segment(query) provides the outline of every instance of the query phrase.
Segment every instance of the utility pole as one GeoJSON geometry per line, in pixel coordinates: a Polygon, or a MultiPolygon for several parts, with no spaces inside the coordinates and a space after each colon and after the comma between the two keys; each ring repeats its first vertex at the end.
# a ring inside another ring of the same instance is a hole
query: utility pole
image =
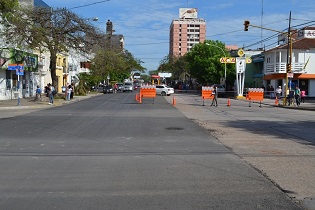
{"type": "Polygon", "coordinates": [[[289,84],[288,73],[292,74],[292,41],[291,24],[291,12],[290,10],[289,20],[289,24],[287,36],[288,40],[287,57],[287,61],[286,76],[286,80],[285,97],[285,105],[287,102],[287,97],[289,94],[291,90],[291,84],[289,88],[288,86],[289,84]]]}
{"type": "Polygon", "coordinates": [[[289,21],[289,25],[288,32],[285,32],[267,28],[250,24],[250,21],[246,20],[244,22],[244,31],[248,31],[248,28],[249,26],[257,28],[263,29],[280,33],[288,35],[287,36],[288,41],[287,59],[287,63],[285,76],[286,82],[285,87],[286,85],[285,92],[285,96],[283,105],[286,105],[287,101],[287,97],[289,92],[288,85],[288,76],[289,72],[291,76],[292,71],[292,40],[291,21],[291,10],[290,12],[289,21]]]}

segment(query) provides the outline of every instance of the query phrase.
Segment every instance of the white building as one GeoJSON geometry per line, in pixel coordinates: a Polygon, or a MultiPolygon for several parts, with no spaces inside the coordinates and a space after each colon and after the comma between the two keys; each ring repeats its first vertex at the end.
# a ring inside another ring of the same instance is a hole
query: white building
{"type": "MultiPolygon", "coordinates": [[[[288,74],[289,79],[288,86],[289,90],[294,90],[296,86],[299,86],[301,90],[305,90],[308,97],[315,97],[315,27],[306,27],[301,30],[292,32],[292,59],[291,68],[292,74],[288,74]]],[[[266,87],[272,86],[275,88],[280,85],[285,92],[286,86],[286,80],[287,66],[288,56],[290,52],[287,40],[284,40],[284,44],[271,49],[264,52],[264,83],[266,87]]]]}

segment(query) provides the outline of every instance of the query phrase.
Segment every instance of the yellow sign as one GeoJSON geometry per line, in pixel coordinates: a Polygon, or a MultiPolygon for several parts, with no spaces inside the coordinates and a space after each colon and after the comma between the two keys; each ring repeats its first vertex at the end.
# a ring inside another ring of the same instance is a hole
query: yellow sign
{"type": "Polygon", "coordinates": [[[236,61],[235,57],[222,57],[221,59],[220,57],[220,62],[223,63],[236,63],[236,61]]]}
{"type": "Polygon", "coordinates": [[[244,50],[243,49],[239,49],[238,51],[238,55],[241,57],[243,57],[244,53],[244,50]]]}
{"type": "Polygon", "coordinates": [[[246,63],[251,63],[252,61],[252,59],[250,58],[246,58],[246,63]]]}

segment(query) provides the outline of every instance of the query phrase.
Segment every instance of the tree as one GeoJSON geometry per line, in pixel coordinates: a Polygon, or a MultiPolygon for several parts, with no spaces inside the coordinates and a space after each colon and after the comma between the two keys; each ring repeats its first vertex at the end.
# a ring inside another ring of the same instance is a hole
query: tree
{"type": "Polygon", "coordinates": [[[13,13],[16,8],[18,8],[18,0],[9,0],[11,1],[5,0],[0,0],[0,12],[2,19],[7,18],[7,16],[13,13]]]}
{"type": "Polygon", "coordinates": [[[167,56],[161,61],[160,66],[159,66],[157,71],[160,72],[165,72],[172,73],[173,76],[172,77],[177,79],[180,80],[184,80],[182,81],[188,80],[188,77],[190,77],[188,69],[188,64],[186,61],[185,56],[181,57],[169,56],[171,55],[167,56]]]}
{"type": "Polygon", "coordinates": [[[110,76],[111,80],[118,81],[122,81],[125,79],[130,78],[131,72],[136,69],[143,72],[146,69],[141,66],[141,61],[135,58],[131,53],[127,51],[115,50],[108,50],[104,49],[98,51],[95,56],[92,60],[92,64],[91,73],[93,75],[101,81],[107,80],[107,76],[110,76]]]}
{"type": "Polygon", "coordinates": [[[97,38],[97,30],[86,20],[80,17],[74,13],[65,9],[60,9],[54,10],[43,8],[24,7],[14,11],[9,18],[10,25],[7,25],[4,31],[4,34],[7,40],[13,43],[16,43],[18,47],[23,46],[23,48],[28,48],[42,52],[47,50],[50,54],[50,68],[53,87],[57,85],[56,66],[57,54],[63,52],[68,52],[70,48],[80,52],[84,52],[88,53],[92,48],[93,40],[97,38]]]}
{"type": "MultiPolygon", "coordinates": [[[[229,56],[229,54],[225,48],[225,44],[219,41],[208,40],[203,43],[195,45],[190,52],[185,55],[185,58],[188,63],[189,67],[189,71],[192,77],[197,79],[200,83],[204,84],[211,83],[219,83],[221,77],[224,77],[224,71],[225,73],[224,65],[220,61],[221,57],[229,56]]],[[[235,71],[232,71],[234,66],[229,65],[227,69],[227,75],[231,76],[235,71]]]]}

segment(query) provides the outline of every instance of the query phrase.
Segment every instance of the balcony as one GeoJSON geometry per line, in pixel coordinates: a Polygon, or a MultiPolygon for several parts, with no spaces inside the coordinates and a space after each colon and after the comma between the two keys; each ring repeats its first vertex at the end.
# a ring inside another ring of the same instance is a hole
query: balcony
{"type": "MultiPolygon", "coordinates": [[[[287,63],[286,62],[282,62],[280,63],[267,63],[265,69],[265,74],[283,73],[287,73],[286,72],[287,63]]],[[[306,73],[304,68],[305,64],[306,63],[292,63],[292,72],[295,73],[306,73]]]]}

